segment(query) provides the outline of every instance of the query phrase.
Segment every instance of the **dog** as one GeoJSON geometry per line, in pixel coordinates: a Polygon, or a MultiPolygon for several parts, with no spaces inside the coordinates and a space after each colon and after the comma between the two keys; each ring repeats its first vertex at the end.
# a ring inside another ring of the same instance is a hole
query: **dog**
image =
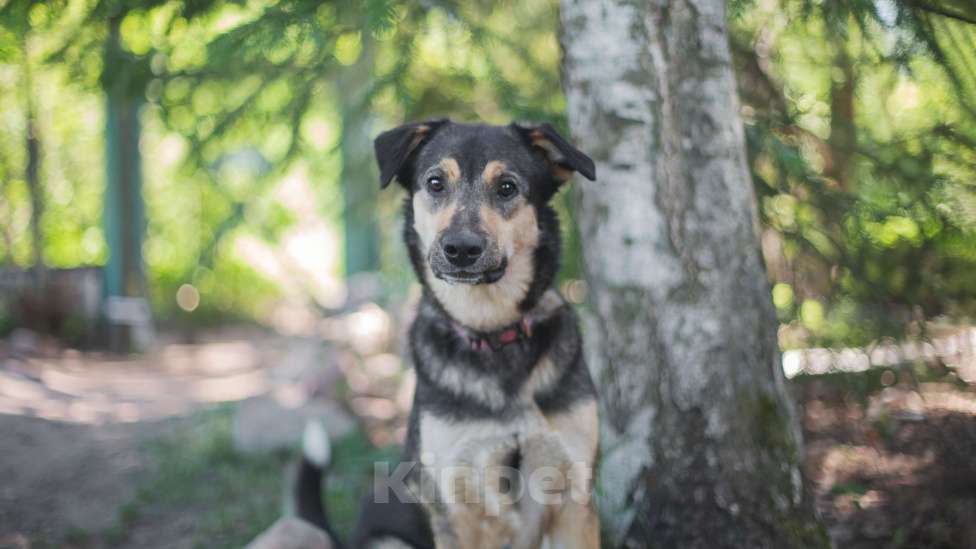
{"type": "MultiPolygon", "coordinates": [[[[388,498],[376,491],[365,498],[350,544],[357,549],[374,547],[531,549],[536,547],[597,548],[600,542],[599,522],[590,496],[598,447],[597,392],[582,358],[580,333],[574,310],[553,287],[560,255],[560,228],[550,200],[575,172],[595,181],[595,163],[546,124],[512,124],[505,126],[457,123],[442,119],[408,124],[379,134],[374,143],[382,189],[395,180],[406,190],[403,237],[423,293],[408,336],[417,382],[401,463],[391,478],[406,486],[388,498]]],[[[341,546],[322,505],[321,484],[328,463],[327,438],[314,429],[307,436],[296,489],[298,515],[324,529],[341,546]]]]}

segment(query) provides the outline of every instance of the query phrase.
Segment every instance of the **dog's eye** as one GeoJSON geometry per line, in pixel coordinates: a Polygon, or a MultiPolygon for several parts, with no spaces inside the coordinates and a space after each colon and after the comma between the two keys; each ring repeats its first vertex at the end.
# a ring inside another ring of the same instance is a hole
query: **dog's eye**
{"type": "Polygon", "coordinates": [[[502,198],[506,199],[514,197],[518,192],[518,188],[514,181],[509,179],[507,179],[500,182],[497,188],[497,194],[502,198]]]}
{"type": "Polygon", "coordinates": [[[445,187],[443,181],[440,177],[436,176],[432,176],[427,179],[426,184],[428,191],[434,194],[439,193],[443,191],[445,187]]]}

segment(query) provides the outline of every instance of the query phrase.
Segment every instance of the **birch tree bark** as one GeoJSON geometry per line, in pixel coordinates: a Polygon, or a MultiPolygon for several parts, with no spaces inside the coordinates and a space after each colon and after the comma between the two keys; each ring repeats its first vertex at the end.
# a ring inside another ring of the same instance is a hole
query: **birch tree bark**
{"type": "Polygon", "coordinates": [[[602,399],[602,461],[598,480],[603,527],[615,547],[760,548],[829,547],[829,541],[814,515],[801,478],[801,435],[784,383],[776,337],[776,323],[758,237],[754,196],[748,171],[726,30],[724,0],[562,1],[561,12],[564,84],[572,132],[577,142],[598,161],[598,183],[578,186],[580,232],[595,319],[587,324],[587,353],[602,399]]]}

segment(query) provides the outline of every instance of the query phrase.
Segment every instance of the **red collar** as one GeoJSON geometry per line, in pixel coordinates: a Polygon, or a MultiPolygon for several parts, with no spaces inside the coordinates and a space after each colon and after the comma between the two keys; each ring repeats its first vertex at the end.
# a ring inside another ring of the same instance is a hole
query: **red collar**
{"type": "Polygon", "coordinates": [[[544,294],[536,305],[519,320],[513,324],[492,332],[483,332],[472,330],[452,320],[455,331],[462,340],[468,343],[471,349],[478,351],[496,351],[509,344],[532,337],[534,328],[541,322],[549,318],[560,308],[566,306],[565,302],[555,289],[550,289],[544,294]]]}
{"type": "Polygon", "coordinates": [[[480,332],[472,331],[456,322],[452,322],[455,330],[462,339],[467,342],[472,350],[498,350],[510,343],[531,337],[533,325],[538,321],[531,313],[523,316],[521,320],[508,327],[491,332],[480,332]]]}

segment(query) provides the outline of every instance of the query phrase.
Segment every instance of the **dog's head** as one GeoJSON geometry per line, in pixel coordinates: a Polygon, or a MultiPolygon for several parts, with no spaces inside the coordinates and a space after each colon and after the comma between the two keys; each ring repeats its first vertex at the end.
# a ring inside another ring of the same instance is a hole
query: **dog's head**
{"type": "Polygon", "coordinates": [[[549,286],[559,251],[540,248],[558,248],[558,227],[548,203],[561,184],[577,172],[592,180],[596,177],[593,161],[566,141],[549,124],[496,126],[457,124],[443,119],[405,125],[379,135],[374,143],[384,188],[395,178],[408,190],[406,239],[418,275],[453,316],[477,329],[511,321],[529,304],[532,286],[549,286]],[[482,314],[471,323],[454,312],[459,308],[480,309],[482,314]],[[553,267],[542,269],[539,262],[548,260],[553,267]],[[549,280],[539,280],[545,270],[549,280]],[[553,255],[540,258],[540,252],[553,255]]]}

